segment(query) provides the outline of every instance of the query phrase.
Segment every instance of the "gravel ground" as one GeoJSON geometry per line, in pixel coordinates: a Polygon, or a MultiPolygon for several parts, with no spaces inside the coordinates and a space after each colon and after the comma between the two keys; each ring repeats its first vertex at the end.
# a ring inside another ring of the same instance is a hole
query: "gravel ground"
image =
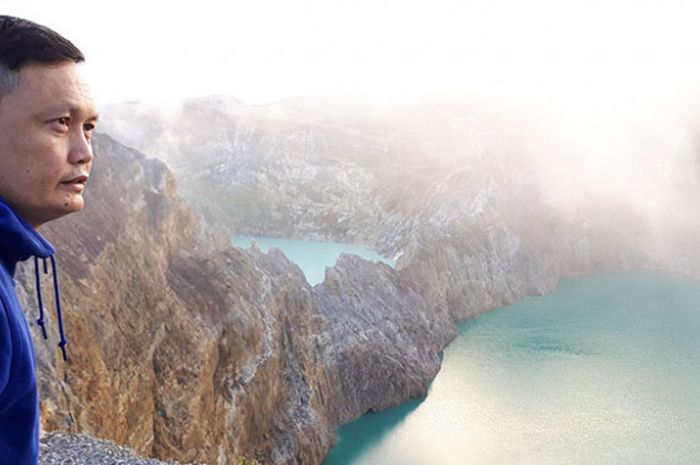
{"type": "Polygon", "coordinates": [[[153,459],[146,459],[135,455],[131,449],[117,445],[111,442],[83,435],[73,435],[58,433],[51,433],[40,440],[40,450],[39,465],[179,465],[179,462],[163,462],[153,459]]]}

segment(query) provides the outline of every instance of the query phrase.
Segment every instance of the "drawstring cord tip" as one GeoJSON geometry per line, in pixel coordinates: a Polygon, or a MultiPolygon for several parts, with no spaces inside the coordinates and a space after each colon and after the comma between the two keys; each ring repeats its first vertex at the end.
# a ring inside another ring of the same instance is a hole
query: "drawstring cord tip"
{"type": "MultiPolygon", "coordinates": [[[[49,258],[51,262],[55,295],[56,311],[59,329],[60,341],[58,345],[61,351],[64,362],[68,362],[66,347],[68,343],[65,336],[59,286],[57,265],[54,257],[52,254],[49,258]]],[[[39,317],[36,321],[41,328],[44,339],[48,339],[47,332],[45,326],[45,321],[43,299],[41,289],[41,284],[38,258],[35,256],[35,273],[39,313],[39,317]]],[[[48,275],[48,270],[46,258],[42,258],[43,262],[44,273],[48,275]]]]}
{"type": "Polygon", "coordinates": [[[40,319],[38,319],[37,322],[41,328],[43,337],[46,341],[48,338],[47,332],[45,326],[45,321],[40,319]]]}
{"type": "Polygon", "coordinates": [[[67,362],[68,361],[67,357],[67,353],[66,348],[67,342],[66,340],[62,340],[58,345],[60,347],[62,354],[62,355],[64,362],[67,362]]]}

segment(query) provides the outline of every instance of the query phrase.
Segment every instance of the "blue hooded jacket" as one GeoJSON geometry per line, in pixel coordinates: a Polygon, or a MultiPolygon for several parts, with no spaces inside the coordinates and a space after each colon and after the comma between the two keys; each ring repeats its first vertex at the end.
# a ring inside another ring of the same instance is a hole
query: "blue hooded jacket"
{"type": "Polygon", "coordinates": [[[46,258],[50,258],[54,269],[54,281],[61,336],[60,346],[65,356],[65,339],[63,332],[55,264],[53,257],[55,250],[53,246],[13,211],[14,210],[0,197],[0,465],[34,465],[38,464],[39,409],[34,350],[25,315],[21,307],[15,290],[14,275],[17,263],[34,256],[35,260],[40,317],[37,321],[42,328],[45,338],[43,307],[39,282],[39,258],[43,259],[46,273],[46,258]]]}

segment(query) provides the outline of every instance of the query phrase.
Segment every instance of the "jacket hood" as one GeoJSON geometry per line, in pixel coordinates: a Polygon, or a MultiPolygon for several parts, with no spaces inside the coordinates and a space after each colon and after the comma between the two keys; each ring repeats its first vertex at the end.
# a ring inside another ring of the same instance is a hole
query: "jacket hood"
{"type": "Polygon", "coordinates": [[[32,256],[36,256],[42,258],[47,258],[55,253],[55,248],[12,209],[2,197],[0,197],[0,257],[10,273],[14,274],[15,266],[17,262],[25,260],[32,256]]]}
{"type": "Polygon", "coordinates": [[[7,270],[10,276],[14,276],[17,263],[34,256],[36,286],[39,317],[36,321],[41,328],[43,336],[47,340],[45,314],[41,286],[39,258],[43,260],[44,273],[48,273],[47,264],[47,257],[50,261],[52,269],[56,308],[60,340],[59,344],[64,360],[67,360],[66,346],[67,342],[64,329],[59,286],[57,264],[54,256],[55,248],[9,206],[5,200],[0,197],[0,262],[7,270]]]}

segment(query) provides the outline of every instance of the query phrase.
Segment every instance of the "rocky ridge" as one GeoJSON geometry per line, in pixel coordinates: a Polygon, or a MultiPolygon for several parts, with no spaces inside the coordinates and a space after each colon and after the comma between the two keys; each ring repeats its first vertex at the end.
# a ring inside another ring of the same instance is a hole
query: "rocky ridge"
{"type": "MultiPolygon", "coordinates": [[[[51,321],[48,341],[36,338],[44,430],[87,433],[133,447],[138,453],[166,460],[226,464],[243,454],[266,463],[320,463],[334,441],[335,428],[372,408],[384,408],[423,393],[439,367],[438,353],[455,333],[452,321],[444,314],[434,317],[427,302],[385,266],[350,257],[339,262],[326,286],[312,290],[300,270],[277,250],[266,254],[254,249],[246,253],[229,245],[227,239],[209,232],[176,195],[173,177],[161,162],[151,160],[103,135],[95,137],[96,164],[85,211],[49,225],[42,231],[58,248],[70,361],[66,365],[56,357],[55,325],[51,321]],[[354,385],[353,380],[369,366],[383,366],[383,374],[394,380],[394,390],[380,393],[376,386],[354,385]],[[372,327],[372,346],[349,336],[362,324],[333,316],[346,311],[349,301],[372,327]],[[374,286],[363,291],[353,286],[372,282],[374,286]],[[345,363],[330,364],[342,353],[345,363]],[[383,317],[377,308],[392,312],[383,317]]],[[[33,270],[27,266],[18,277],[25,308],[32,314],[33,270]]],[[[50,278],[42,277],[45,290],[50,278]]]]}
{"type": "MultiPolygon", "coordinates": [[[[545,129],[529,122],[533,115],[516,104],[481,100],[428,104],[393,110],[309,99],[295,99],[262,106],[248,106],[225,96],[189,100],[160,110],[146,104],[115,105],[105,109],[105,130],[126,144],[164,160],[181,180],[179,193],[212,224],[221,224],[236,233],[367,243],[397,261],[397,268],[402,269],[408,261],[400,256],[422,248],[439,246],[444,238],[495,241],[502,245],[517,239],[540,262],[544,251],[551,256],[553,279],[598,267],[642,266],[676,270],[690,246],[697,253],[691,239],[700,220],[690,203],[700,194],[694,177],[677,174],[690,160],[676,161],[671,153],[658,161],[687,195],[679,197],[677,216],[657,220],[635,205],[594,192],[580,197],[563,192],[587,189],[576,172],[587,167],[586,160],[560,153],[575,148],[538,136],[545,129]],[[185,131],[179,123],[184,119],[190,122],[185,131]]],[[[683,267],[691,275],[692,262],[683,267]]],[[[542,119],[539,124],[555,124],[542,119]]]]}
{"type": "Polygon", "coordinates": [[[213,117],[210,132],[193,131],[179,138],[161,126],[158,140],[177,153],[173,166],[191,183],[182,193],[212,218],[241,232],[270,232],[304,238],[322,238],[367,241],[397,259],[397,270],[344,256],[320,285],[310,288],[299,270],[279,252],[242,251],[229,247],[226,238],[209,233],[175,194],[172,178],[162,164],[146,159],[103,135],[98,142],[106,167],[115,155],[103,192],[91,184],[95,209],[66,219],[46,234],[63,250],[70,251],[66,296],[73,309],[66,320],[87,350],[80,354],[80,371],[56,364],[52,349],[40,349],[45,428],[88,432],[133,445],[139,452],[164,458],[225,464],[236,454],[252,455],[267,463],[320,463],[333,440],[335,428],[369,410],[379,410],[424,393],[439,367],[438,353],[454,335],[454,321],[555,288],[558,279],[610,268],[651,267],[697,274],[696,261],[671,259],[684,253],[657,254],[654,228],[624,205],[591,202],[566,215],[550,207],[524,166],[505,167],[496,156],[483,157],[483,147],[454,165],[434,165],[435,158],[422,158],[441,148],[383,133],[384,143],[372,132],[321,122],[331,132],[318,134],[314,126],[269,125],[269,107],[242,121],[233,117],[250,111],[237,103],[191,102],[189,110],[213,117]],[[240,201],[240,191],[277,193],[264,203],[240,201]],[[121,355],[114,352],[121,342],[127,350],[121,355]],[[86,237],[76,249],[75,239],[82,234],[86,237]],[[220,202],[231,193],[234,203],[220,202]]]}

